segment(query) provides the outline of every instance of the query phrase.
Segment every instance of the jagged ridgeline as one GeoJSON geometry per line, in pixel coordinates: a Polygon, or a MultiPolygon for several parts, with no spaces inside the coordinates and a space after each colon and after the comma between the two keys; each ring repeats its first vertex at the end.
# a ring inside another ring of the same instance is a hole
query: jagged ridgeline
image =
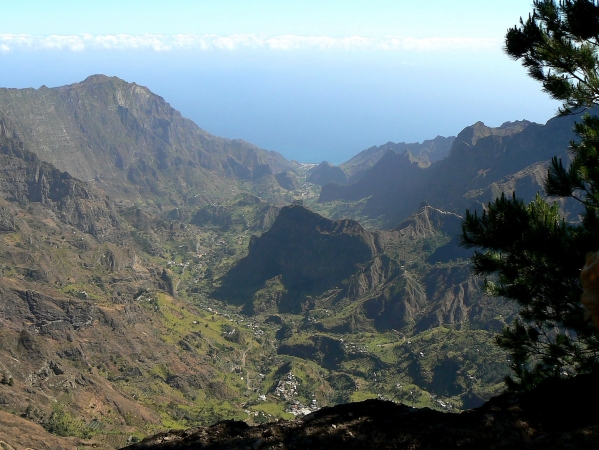
{"type": "Polygon", "coordinates": [[[461,221],[460,216],[423,205],[417,213],[390,231],[368,231],[353,220],[330,221],[300,205],[283,207],[271,228],[259,237],[254,236],[250,242],[248,255],[237,263],[220,281],[220,285],[213,293],[214,297],[241,307],[243,312],[256,318],[281,324],[276,336],[280,343],[276,352],[302,360],[310,360],[331,371],[329,382],[337,387],[337,401],[357,400],[352,391],[372,392],[374,384],[383,385],[387,396],[403,383],[412,383],[427,391],[451,400],[454,406],[466,407],[478,404],[499,386],[506,369],[504,355],[493,347],[493,334],[515,315],[510,305],[483,296],[478,281],[471,274],[467,263],[461,259],[470,256],[457,246],[455,240],[461,221]]]}
{"type": "Polygon", "coordinates": [[[444,324],[460,327],[476,323],[485,328],[480,309],[485,301],[465,262],[470,253],[457,245],[455,236],[460,228],[461,217],[424,205],[417,213],[390,231],[367,231],[354,220],[329,220],[300,205],[283,207],[271,228],[260,236],[252,236],[248,254],[220,279],[220,286],[212,293],[215,297],[236,305],[240,305],[247,314],[278,313],[311,314],[314,310],[331,309],[330,318],[320,321],[317,329],[350,332],[349,324],[361,323],[365,329],[389,330],[393,328],[404,330],[414,327],[419,331],[444,324]]]}
{"type": "Polygon", "coordinates": [[[177,204],[216,197],[229,197],[239,191],[238,182],[261,183],[267,193],[279,187],[273,174],[294,169],[293,165],[278,153],[263,150],[242,140],[230,140],[214,136],[201,129],[193,122],[184,118],[161,97],[142,86],[113,77],[94,75],[80,83],[56,88],[22,89],[0,89],[0,117],[4,128],[42,159],[74,177],[92,184],[119,198],[137,199],[141,198],[147,201],[166,201],[177,204]]]}
{"type": "MultiPolygon", "coordinates": [[[[478,209],[504,192],[509,195],[515,190],[521,198],[529,201],[539,192],[543,193],[543,181],[551,158],[556,155],[568,159],[566,150],[571,140],[575,138],[572,128],[579,116],[555,117],[543,125],[525,121],[507,122],[496,128],[489,127],[479,122],[461,131],[456,138],[437,138],[432,141],[425,141],[426,149],[440,149],[434,154],[446,156],[423,164],[421,157],[414,153],[418,149],[407,145],[387,145],[366,150],[338,167],[328,167],[327,173],[342,170],[349,179],[350,183],[341,183],[336,179],[323,186],[317,209],[332,217],[340,216],[359,218],[365,223],[384,228],[391,228],[411,215],[422,201],[426,201],[435,207],[462,215],[466,208],[478,209]]],[[[564,205],[565,211],[574,219],[579,211],[575,205],[564,205]]]]}

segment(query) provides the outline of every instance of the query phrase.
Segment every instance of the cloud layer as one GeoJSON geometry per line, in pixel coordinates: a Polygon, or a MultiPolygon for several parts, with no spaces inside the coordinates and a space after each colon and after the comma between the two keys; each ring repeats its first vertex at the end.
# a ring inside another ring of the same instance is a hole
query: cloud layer
{"type": "Polygon", "coordinates": [[[62,50],[73,51],[96,50],[146,50],[161,51],[184,50],[219,50],[264,49],[280,51],[306,49],[366,50],[405,51],[454,51],[467,50],[474,51],[497,50],[501,48],[502,41],[498,39],[466,38],[414,38],[404,37],[377,39],[358,36],[344,37],[283,35],[271,37],[246,34],[238,34],[227,36],[186,34],[172,35],[161,35],[157,34],[135,35],[122,34],[112,35],[58,35],[42,36],[7,34],[0,34],[0,52],[7,52],[23,50],[62,50]]]}

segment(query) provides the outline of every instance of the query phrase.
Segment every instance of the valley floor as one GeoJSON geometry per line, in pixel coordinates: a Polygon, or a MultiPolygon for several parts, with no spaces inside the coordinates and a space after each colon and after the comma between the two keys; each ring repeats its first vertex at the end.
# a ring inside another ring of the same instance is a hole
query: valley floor
{"type": "Polygon", "coordinates": [[[456,414],[423,409],[417,409],[387,401],[371,400],[325,408],[298,420],[276,422],[250,427],[245,422],[225,421],[209,427],[198,427],[183,431],[162,433],[126,448],[131,450],[202,449],[303,449],[312,448],[343,449],[449,449],[454,448],[483,449],[596,449],[599,441],[599,415],[595,407],[591,412],[584,407],[597,404],[599,393],[596,389],[598,377],[586,375],[569,380],[547,381],[534,390],[521,394],[503,394],[492,399],[480,408],[456,414]]]}

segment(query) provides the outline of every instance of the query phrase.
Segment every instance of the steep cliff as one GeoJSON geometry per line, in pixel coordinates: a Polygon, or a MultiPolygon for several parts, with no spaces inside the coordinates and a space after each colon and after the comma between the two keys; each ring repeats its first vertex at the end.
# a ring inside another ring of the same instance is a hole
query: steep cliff
{"type": "Polygon", "coordinates": [[[259,237],[253,236],[250,242],[248,256],[240,261],[222,280],[222,288],[214,292],[216,296],[238,304],[251,303],[255,293],[264,287],[267,281],[279,277],[282,287],[287,293],[278,306],[284,310],[295,310],[302,307],[307,295],[320,293],[331,288],[354,273],[359,265],[370,261],[380,250],[377,235],[366,231],[356,222],[351,220],[331,221],[322,217],[299,205],[291,205],[281,209],[276,220],[270,229],[259,237]]]}
{"type": "Polygon", "coordinates": [[[50,164],[42,161],[34,154],[24,148],[23,143],[0,133],[0,197],[10,202],[25,203],[31,202],[40,204],[56,213],[64,223],[71,225],[83,232],[90,234],[99,239],[115,239],[123,231],[119,229],[120,221],[105,193],[99,191],[72,177],[67,173],[58,170],[50,164]]]}

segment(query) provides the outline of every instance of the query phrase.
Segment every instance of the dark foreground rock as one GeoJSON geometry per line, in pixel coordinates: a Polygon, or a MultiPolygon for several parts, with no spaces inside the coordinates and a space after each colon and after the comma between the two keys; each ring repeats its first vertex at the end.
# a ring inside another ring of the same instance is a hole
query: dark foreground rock
{"type": "Polygon", "coordinates": [[[200,427],[182,431],[172,431],[149,437],[127,449],[328,449],[484,449],[599,449],[599,411],[596,406],[599,399],[598,376],[594,375],[567,380],[546,382],[534,390],[523,394],[504,394],[492,399],[480,408],[458,414],[444,413],[427,409],[420,410],[386,401],[373,400],[324,408],[301,419],[264,424],[252,427],[243,422],[225,421],[210,427],[200,427]]]}

